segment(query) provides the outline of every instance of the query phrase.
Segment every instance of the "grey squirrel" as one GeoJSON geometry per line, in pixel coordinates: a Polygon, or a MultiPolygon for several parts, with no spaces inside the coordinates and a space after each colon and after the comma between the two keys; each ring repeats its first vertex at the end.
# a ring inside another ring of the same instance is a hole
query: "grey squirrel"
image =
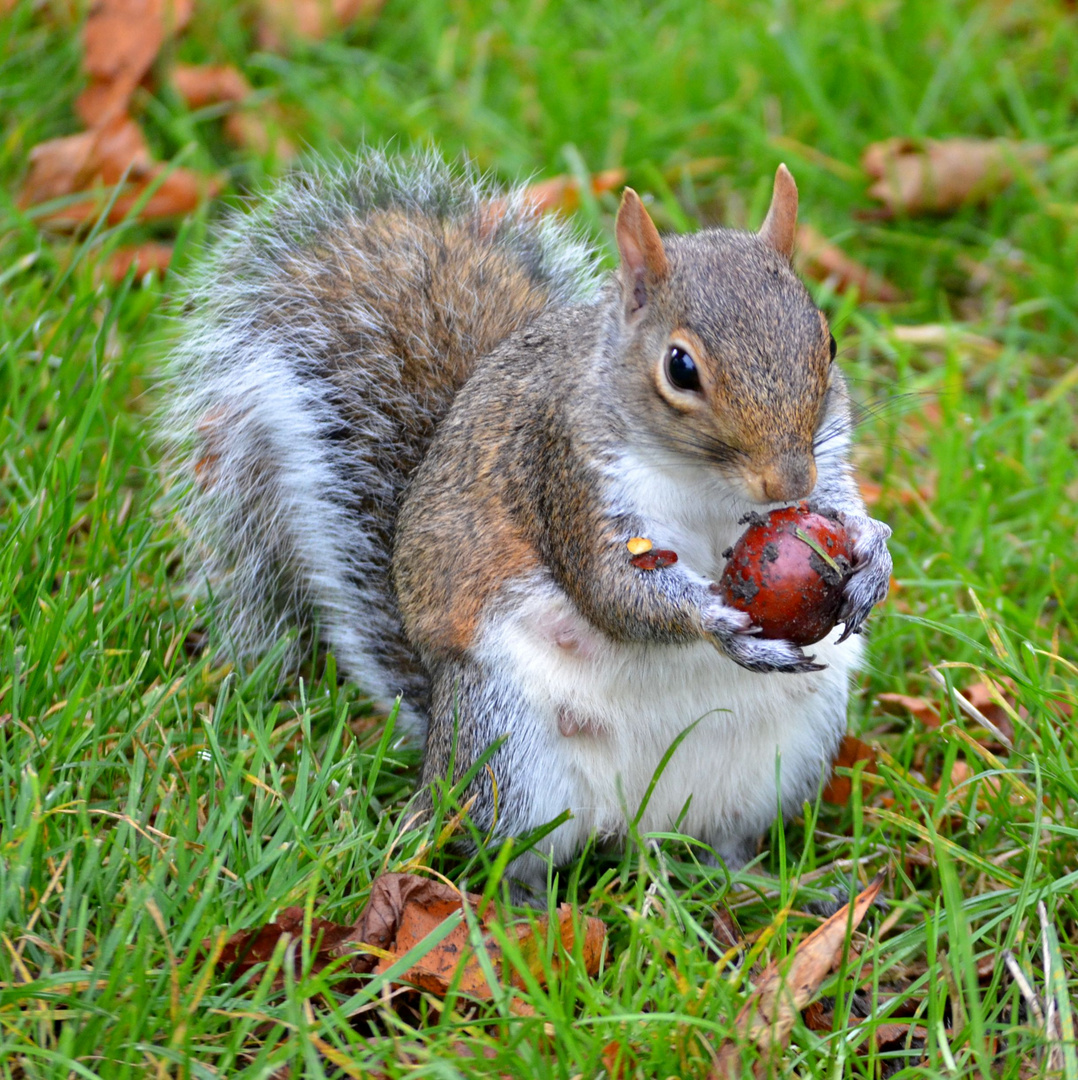
{"type": "MultiPolygon", "coordinates": [[[[845,729],[848,676],[862,651],[856,633],[889,586],[888,527],[867,517],[849,466],[850,409],[828,324],[791,268],[798,191],[782,165],[759,233],[716,228],[662,239],[637,194],[626,188],[615,225],[620,268],[608,275],[564,223],[531,210],[521,190],[506,193],[431,154],[366,153],[350,168],[306,172],[283,184],[259,211],[237,218],[201,267],[187,297],[184,331],[173,356],[167,422],[195,573],[209,583],[223,630],[239,653],[258,652],[290,626],[317,624],[343,670],[388,711],[400,695],[400,722],[426,745],[421,783],[464,773],[497,739],[505,738],[471,783],[472,819],[495,837],[519,835],[570,810],[573,816],[546,838],[542,852],[563,863],[592,835],[624,837],[669,746],[695,721],[662,772],[639,823],[643,832],[679,826],[736,869],[774,819],[815,796],[845,729]],[[721,603],[715,584],[744,514],[805,498],[841,512],[856,541],[839,631],[814,647],[815,654],[754,634],[745,615],[721,603]],[[677,564],[651,572],[633,567],[625,545],[636,536],[678,553],[677,564]]],[[[533,890],[545,882],[545,859],[529,852],[514,863],[514,876],[533,890]]]]}

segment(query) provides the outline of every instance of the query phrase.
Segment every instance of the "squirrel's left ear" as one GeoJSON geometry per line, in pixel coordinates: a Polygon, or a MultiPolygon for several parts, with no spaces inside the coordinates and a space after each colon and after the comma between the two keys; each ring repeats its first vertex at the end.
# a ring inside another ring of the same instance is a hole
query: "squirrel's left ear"
{"type": "Polygon", "coordinates": [[[659,233],[636,192],[627,186],[624,191],[616,222],[616,237],[621,260],[621,275],[627,315],[632,316],[647,305],[650,293],[669,275],[669,265],[659,233]]]}
{"type": "Polygon", "coordinates": [[[795,242],[798,204],[798,194],[795,182],[785,164],[780,164],[775,175],[771,205],[759,232],[761,239],[788,260],[791,259],[795,242]]]}

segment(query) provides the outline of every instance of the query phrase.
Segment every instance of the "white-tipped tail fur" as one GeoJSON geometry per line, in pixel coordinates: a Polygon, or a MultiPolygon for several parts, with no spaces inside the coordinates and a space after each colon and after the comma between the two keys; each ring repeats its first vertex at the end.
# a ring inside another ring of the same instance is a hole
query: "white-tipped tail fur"
{"type": "Polygon", "coordinates": [[[401,721],[407,730],[423,732],[427,679],[402,632],[389,572],[394,525],[402,491],[453,397],[482,354],[547,308],[591,298],[598,283],[594,255],[561,223],[530,210],[519,192],[508,194],[430,154],[391,157],[371,150],[348,167],[300,174],[283,184],[257,211],[232,217],[221,240],[196,272],[184,302],[183,331],[166,374],[162,420],[178,513],[189,533],[188,566],[193,582],[211,595],[214,620],[226,647],[240,657],[260,654],[294,626],[302,630],[292,660],[306,650],[314,622],[343,669],[387,711],[402,693],[401,721]]]}

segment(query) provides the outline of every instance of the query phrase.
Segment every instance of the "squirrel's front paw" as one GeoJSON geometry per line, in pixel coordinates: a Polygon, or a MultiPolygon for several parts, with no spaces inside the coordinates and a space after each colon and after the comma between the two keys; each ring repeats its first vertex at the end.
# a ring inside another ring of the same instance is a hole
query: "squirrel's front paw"
{"type": "Polygon", "coordinates": [[[863,514],[843,513],[843,522],[852,539],[853,571],[846,584],[838,621],[846,624],[839,641],[859,632],[873,607],[887,597],[892,569],[892,560],[886,544],[892,532],[889,526],[863,514]]]}
{"type": "Polygon", "coordinates": [[[814,657],[805,655],[801,648],[785,640],[759,638],[759,629],[754,627],[746,614],[732,607],[716,603],[705,610],[704,628],[713,644],[726,656],[744,668],[756,672],[803,673],[822,670],[827,666],[814,662],[814,657]]]}

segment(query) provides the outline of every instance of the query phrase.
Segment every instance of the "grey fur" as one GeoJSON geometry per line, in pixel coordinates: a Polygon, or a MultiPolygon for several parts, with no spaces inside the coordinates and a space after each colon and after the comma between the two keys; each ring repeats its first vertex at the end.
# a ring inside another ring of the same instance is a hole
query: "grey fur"
{"type": "MultiPolygon", "coordinates": [[[[455,225],[473,251],[480,246],[514,264],[546,304],[563,305],[592,297],[597,282],[595,258],[556,217],[538,217],[517,192],[506,196],[476,174],[451,168],[434,153],[391,156],[371,149],[349,166],[301,173],[280,186],[257,211],[235,215],[188,287],[184,332],[168,366],[162,427],[173,466],[177,512],[189,531],[188,565],[197,584],[213,592],[217,623],[230,649],[241,656],[258,656],[292,626],[310,630],[315,615],[343,670],[388,710],[401,692],[403,727],[423,733],[428,681],[402,631],[387,573],[393,521],[405,483],[477,356],[477,324],[502,317],[476,288],[487,269],[478,259],[473,279],[460,282],[452,312],[424,300],[447,244],[446,231],[455,225]],[[401,388],[404,363],[438,365],[448,344],[461,368],[454,379],[425,392],[401,388]],[[394,215],[380,236],[364,226],[379,211],[394,215]],[[506,211],[495,229],[482,238],[495,199],[506,211]]],[[[507,304],[501,329],[483,327],[483,352],[516,326],[520,314],[507,304]]],[[[308,646],[302,637],[292,659],[308,646]]]]}
{"type": "MultiPolygon", "coordinates": [[[[841,373],[829,363],[826,325],[783,254],[757,235],[718,229],[662,242],[636,196],[618,231],[636,267],[600,284],[593,257],[563,225],[428,154],[395,160],[371,151],[351,169],[298,176],[254,214],[237,218],[189,291],[187,332],[173,355],[165,421],[193,573],[211,586],[226,636],[240,654],[259,653],[290,625],[309,627],[316,616],[343,669],[387,710],[400,692],[405,726],[427,736],[422,782],[459,777],[499,738],[506,737],[471,786],[475,824],[494,835],[517,835],[568,809],[610,836],[621,836],[663,752],[681,728],[702,718],[700,744],[670,767],[696,789],[656,792],[658,828],[692,795],[698,802],[693,829],[729,861],[742,862],[777,810],[772,758],[786,746],[781,794],[784,813],[811,796],[832,759],[845,722],[846,678],[858,648],[820,644],[831,670],[788,642],[763,640],[716,596],[722,549],[737,537],[741,514],[763,499],[811,497],[844,513],[857,541],[844,610],[849,633],[858,630],[889,581],[888,528],[867,518],[848,464],[850,414],[841,373]],[[657,367],[670,340],[685,338],[697,352],[707,392],[679,399],[657,367]],[[684,546],[677,564],[652,573],[629,562],[627,539],[666,534],[684,546]],[[620,808],[604,768],[635,775],[620,808]],[[698,771],[710,755],[720,768],[698,771]],[[638,699],[624,696],[642,678],[638,699]]],[[[564,825],[550,840],[549,854],[562,859],[584,841],[564,825]]],[[[513,870],[532,889],[541,884],[544,863],[536,854],[513,870]]]]}

